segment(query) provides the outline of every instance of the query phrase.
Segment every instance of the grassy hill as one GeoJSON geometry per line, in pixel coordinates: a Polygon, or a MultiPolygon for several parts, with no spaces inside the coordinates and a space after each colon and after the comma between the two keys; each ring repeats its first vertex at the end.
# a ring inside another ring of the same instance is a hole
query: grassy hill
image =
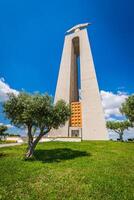
{"type": "Polygon", "coordinates": [[[53,142],[39,144],[36,150],[35,159],[32,161],[25,161],[23,158],[26,146],[25,145],[13,147],[3,148],[0,149],[0,200],[10,199],[13,200],[15,199],[20,200],[134,200],[134,143],[106,142],[98,142],[83,142],[79,143],[53,142]]]}

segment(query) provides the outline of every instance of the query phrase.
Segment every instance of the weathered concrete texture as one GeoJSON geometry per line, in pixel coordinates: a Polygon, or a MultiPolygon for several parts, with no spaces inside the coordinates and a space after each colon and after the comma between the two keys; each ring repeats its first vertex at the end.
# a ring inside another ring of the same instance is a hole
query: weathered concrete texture
{"type": "MultiPolygon", "coordinates": [[[[55,96],[55,103],[60,99],[64,99],[67,103],[71,103],[73,101],[78,101],[78,78],[76,58],[80,55],[81,87],[81,93],[82,115],[82,140],[104,140],[108,139],[107,131],[105,123],[104,114],[102,108],[101,102],[95,70],[89,42],[88,38],[87,29],[82,30],[78,30],[71,34],[65,36],[65,39],[63,51],[60,67],[58,79],[55,96]]],[[[49,134],[53,136],[58,136],[67,137],[69,134],[69,122],[67,122],[65,126],[57,130],[53,131],[49,134]]]]}

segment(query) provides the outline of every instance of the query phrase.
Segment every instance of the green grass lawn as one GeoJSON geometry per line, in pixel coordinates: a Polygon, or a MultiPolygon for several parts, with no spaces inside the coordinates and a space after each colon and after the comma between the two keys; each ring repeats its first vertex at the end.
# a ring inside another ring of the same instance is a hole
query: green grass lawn
{"type": "Polygon", "coordinates": [[[57,142],[41,143],[37,147],[35,157],[36,160],[30,161],[25,161],[23,158],[26,146],[24,145],[12,147],[0,148],[0,200],[15,200],[13,199],[21,200],[134,200],[134,143],[108,142],[83,142],[79,143],[57,142]]]}

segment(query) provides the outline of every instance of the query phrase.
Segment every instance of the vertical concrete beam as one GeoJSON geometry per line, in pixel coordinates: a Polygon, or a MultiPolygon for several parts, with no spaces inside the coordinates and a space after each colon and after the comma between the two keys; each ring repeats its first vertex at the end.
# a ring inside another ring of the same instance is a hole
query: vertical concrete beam
{"type": "MultiPolygon", "coordinates": [[[[69,104],[70,102],[70,98],[71,78],[71,68],[72,62],[74,65],[74,62],[72,54],[73,53],[72,48],[72,44],[70,40],[69,40],[67,36],[66,35],[64,43],[63,52],[62,54],[60,66],[58,78],[55,95],[54,102],[55,104],[58,100],[62,99],[64,100],[69,104]]],[[[65,125],[57,130],[52,130],[49,135],[49,136],[60,137],[68,137],[69,133],[69,120],[65,125]]]]}
{"type": "Polygon", "coordinates": [[[70,103],[70,82],[71,70],[72,54],[71,56],[72,52],[72,45],[70,41],[66,35],[64,43],[63,52],[62,54],[60,66],[58,78],[56,89],[54,102],[55,104],[58,100],[63,99],[68,103],[70,103]]]}
{"type": "Polygon", "coordinates": [[[106,140],[108,139],[106,126],[102,106],[96,75],[93,60],[90,46],[88,38],[87,30],[85,29],[84,29],[79,32],[80,36],[80,56],[81,76],[81,89],[82,101],[81,99],[82,107],[82,139],[85,140],[106,140]]]}

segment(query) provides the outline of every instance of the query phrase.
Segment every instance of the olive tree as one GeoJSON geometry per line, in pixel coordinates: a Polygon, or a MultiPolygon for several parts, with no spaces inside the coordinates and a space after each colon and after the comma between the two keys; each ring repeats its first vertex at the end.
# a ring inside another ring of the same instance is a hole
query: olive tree
{"type": "Polygon", "coordinates": [[[123,120],[125,121],[107,121],[106,126],[107,124],[107,128],[113,131],[114,131],[119,134],[119,137],[120,141],[123,141],[123,137],[124,131],[128,129],[128,128],[132,126],[130,122],[127,120],[123,120]]]}
{"type": "Polygon", "coordinates": [[[40,139],[49,132],[52,128],[55,129],[59,128],[61,126],[65,125],[66,122],[69,118],[71,113],[70,110],[70,106],[66,104],[66,102],[62,100],[59,100],[54,106],[52,99],[52,97],[46,94],[46,95],[35,94],[33,97],[33,103],[32,107],[34,114],[31,116],[33,116],[33,120],[35,124],[35,125],[40,131],[38,135],[34,141],[33,142],[27,153],[27,157],[29,157],[32,155],[35,148],[40,139]]]}
{"type": "Polygon", "coordinates": [[[132,121],[133,127],[134,125],[134,95],[132,95],[128,97],[125,102],[121,105],[120,112],[126,116],[129,120],[131,123],[132,121]]]}
{"type": "Polygon", "coordinates": [[[19,93],[19,95],[10,94],[8,100],[3,104],[4,112],[7,118],[11,120],[11,123],[18,127],[26,127],[28,131],[27,130],[28,142],[28,150],[26,154],[27,159],[28,158],[33,156],[34,150],[37,144],[41,138],[49,132],[52,128],[56,129],[61,126],[64,125],[69,118],[70,114],[70,107],[62,100],[58,101],[55,105],[53,102],[52,97],[47,94],[42,95],[40,94],[33,94],[33,95],[26,93],[22,92],[24,93],[19,93]],[[34,141],[33,132],[33,128],[38,129],[40,130],[38,134],[36,132],[36,137],[34,141]]]}

